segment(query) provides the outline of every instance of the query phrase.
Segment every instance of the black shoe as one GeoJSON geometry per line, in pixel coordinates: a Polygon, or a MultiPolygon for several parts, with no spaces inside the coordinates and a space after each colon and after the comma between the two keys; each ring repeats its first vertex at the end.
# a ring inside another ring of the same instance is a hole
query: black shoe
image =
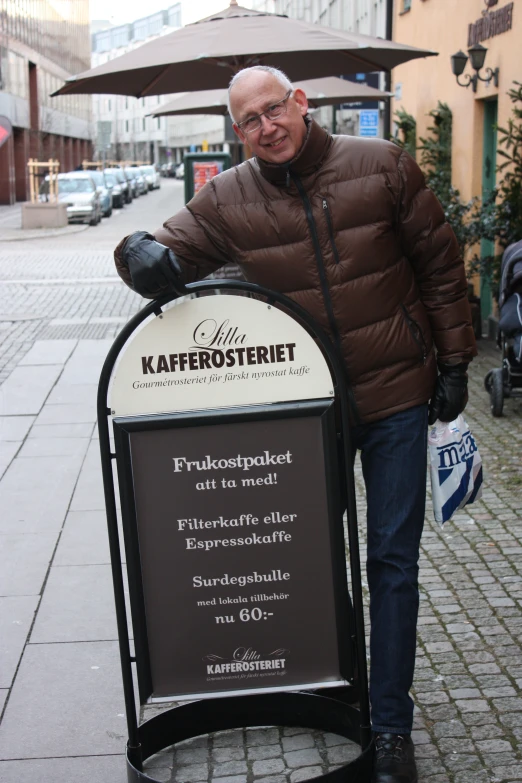
{"type": "Polygon", "coordinates": [[[377,733],[374,738],[375,746],[375,754],[372,783],[417,783],[417,772],[414,754],[414,746],[410,736],[390,733],[377,733]]]}

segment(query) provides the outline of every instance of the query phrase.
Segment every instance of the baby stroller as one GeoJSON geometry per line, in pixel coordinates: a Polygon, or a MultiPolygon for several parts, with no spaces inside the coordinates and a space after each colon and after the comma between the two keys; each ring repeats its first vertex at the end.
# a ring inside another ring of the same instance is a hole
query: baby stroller
{"type": "Polygon", "coordinates": [[[501,267],[501,277],[499,295],[499,311],[500,315],[498,328],[497,343],[502,352],[502,367],[489,371],[485,378],[485,387],[490,395],[491,409],[493,416],[498,417],[502,416],[504,397],[522,396],[522,239],[507,248],[503,255],[501,267]]]}

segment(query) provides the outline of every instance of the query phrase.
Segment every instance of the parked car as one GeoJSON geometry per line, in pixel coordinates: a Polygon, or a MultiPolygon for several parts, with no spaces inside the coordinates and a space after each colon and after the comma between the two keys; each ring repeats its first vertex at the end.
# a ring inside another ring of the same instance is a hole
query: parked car
{"type": "Polygon", "coordinates": [[[184,163],[182,162],[176,167],[175,172],[175,177],[178,179],[184,179],[184,163]]]}
{"type": "Polygon", "coordinates": [[[114,173],[114,175],[119,183],[121,185],[125,203],[131,203],[133,198],[132,193],[132,189],[130,185],[129,181],[125,175],[123,169],[120,167],[113,167],[105,171],[110,171],[114,173]]]}
{"type": "MultiPolygon", "coordinates": [[[[96,185],[89,172],[80,172],[58,174],[58,196],[59,202],[67,204],[67,216],[69,222],[86,222],[95,227],[101,220],[101,213],[100,197],[96,185]]],[[[39,197],[40,201],[48,201],[49,195],[49,174],[40,187],[39,197]]]]}
{"type": "Polygon", "coordinates": [[[160,176],[155,166],[153,165],[144,165],[139,167],[146,179],[148,186],[149,190],[160,188],[161,184],[160,176]]]}
{"type": "Polygon", "coordinates": [[[166,177],[175,177],[175,172],[176,164],[172,163],[173,162],[170,162],[162,164],[160,171],[161,176],[166,177]]]}
{"type": "Polygon", "coordinates": [[[145,177],[138,166],[132,166],[131,169],[137,182],[138,186],[139,195],[143,195],[148,193],[148,185],[146,181],[145,177]]]}
{"type": "Polygon", "coordinates": [[[105,180],[108,186],[111,190],[114,208],[123,208],[126,201],[126,194],[120,178],[116,175],[116,170],[111,168],[112,169],[105,169],[104,172],[105,180]]]}
{"type": "Polygon", "coordinates": [[[112,213],[113,201],[112,188],[110,188],[102,171],[96,170],[90,170],[88,172],[95,183],[100,197],[100,203],[103,217],[110,217],[112,213]]]}
{"type": "Polygon", "coordinates": [[[140,194],[140,190],[138,182],[137,171],[136,167],[125,167],[123,171],[125,176],[130,184],[133,198],[137,198],[140,194]]]}

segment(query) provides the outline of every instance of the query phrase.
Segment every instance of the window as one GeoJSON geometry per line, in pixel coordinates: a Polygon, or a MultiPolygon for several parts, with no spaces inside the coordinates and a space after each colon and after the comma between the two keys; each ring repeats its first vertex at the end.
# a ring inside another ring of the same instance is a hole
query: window
{"type": "Polygon", "coordinates": [[[146,118],[142,118],[142,130],[145,131],[146,129],[146,118]]]}
{"type": "Polygon", "coordinates": [[[124,25],[108,31],[111,33],[111,39],[112,48],[118,48],[126,45],[130,42],[131,38],[130,31],[131,33],[131,25],[124,25]]]}
{"type": "Polygon", "coordinates": [[[110,112],[112,108],[112,103],[110,99],[108,101],[108,111],[110,112]]]}
{"type": "Polygon", "coordinates": [[[179,3],[168,8],[167,12],[168,16],[168,25],[174,27],[181,27],[181,6],[179,3]]]}
{"type": "Polygon", "coordinates": [[[401,12],[405,13],[411,10],[411,6],[412,0],[403,0],[403,11],[401,12]]]}
{"type": "MultiPolygon", "coordinates": [[[[27,64],[23,56],[19,55],[13,51],[9,51],[7,55],[7,91],[15,95],[22,97],[27,98],[29,94],[29,73],[27,64]]],[[[39,86],[43,77],[40,67],[38,70],[39,86]]],[[[47,94],[42,102],[47,103],[47,94]]]]}
{"type": "Polygon", "coordinates": [[[158,117],[157,120],[157,128],[160,129],[161,127],[161,117],[158,117]]]}
{"type": "Polygon", "coordinates": [[[129,122],[127,119],[125,122],[125,131],[128,132],[129,130],[129,122]]]}

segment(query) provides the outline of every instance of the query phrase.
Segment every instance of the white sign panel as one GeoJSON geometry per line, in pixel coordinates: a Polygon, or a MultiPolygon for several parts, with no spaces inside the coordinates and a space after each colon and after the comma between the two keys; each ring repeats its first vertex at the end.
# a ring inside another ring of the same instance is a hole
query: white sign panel
{"type": "Polygon", "coordinates": [[[374,110],[367,109],[359,111],[359,136],[364,137],[378,137],[379,115],[379,110],[374,110]]]}
{"type": "Polygon", "coordinates": [[[312,337],[292,318],[283,312],[258,300],[238,296],[223,295],[189,299],[174,306],[149,322],[133,336],[123,351],[114,374],[110,398],[112,414],[119,416],[218,408],[232,406],[326,398],[333,395],[332,379],[325,359],[312,337]]]}

